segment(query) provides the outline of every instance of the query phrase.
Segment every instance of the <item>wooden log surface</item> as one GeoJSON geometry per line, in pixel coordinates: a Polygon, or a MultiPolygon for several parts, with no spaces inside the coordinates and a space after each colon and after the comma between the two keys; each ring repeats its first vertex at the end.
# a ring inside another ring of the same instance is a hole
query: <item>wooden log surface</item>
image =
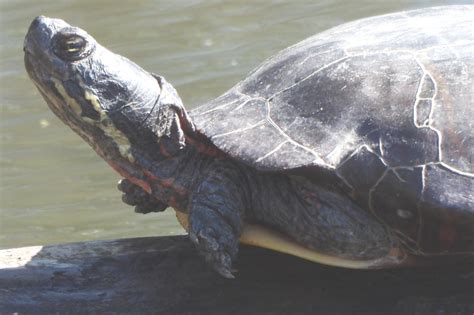
{"type": "Polygon", "coordinates": [[[241,246],[237,267],[236,279],[230,280],[220,277],[207,267],[191,245],[186,236],[156,237],[101,241],[0,250],[0,314],[242,314],[460,314],[474,314],[474,269],[472,265],[458,265],[434,269],[408,269],[367,271],[342,269],[320,265],[282,254],[247,246],[241,246]]]}

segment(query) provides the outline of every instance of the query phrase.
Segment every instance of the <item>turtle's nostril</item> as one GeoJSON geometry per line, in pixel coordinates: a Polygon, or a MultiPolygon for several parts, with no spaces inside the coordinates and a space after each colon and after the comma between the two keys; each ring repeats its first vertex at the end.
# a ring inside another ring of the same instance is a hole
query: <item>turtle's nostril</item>
{"type": "Polygon", "coordinates": [[[51,30],[48,29],[51,23],[52,19],[44,16],[37,16],[31,23],[28,29],[27,35],[25,37],[23,49],[24,51],[29,53],[34,54],[35,48],[40,43],[47,43],[47,39],[51,36],[51,30]]]}
{"type": "Polygon", "coordinates": [[[44,24],[45,19],[47,19],[46,17],[41,15],[42,16],[38,16],[35,18],[34,19],[30,25],[28,32],[30,32],[39,28],[43,24],[44,24]]]}
{"type": "Polygon", "coordinates": [[[41,25],[45,23],[44,22],[45,17],[43,16],[37,16],[32,22],[29,27],[28,30],[27,34],[24,41],[23,50],[25,52],[30,52],[31,54],[32,50],[31,47],[33,39],[37,36],[36,34],[41,27],[41,25]]]}

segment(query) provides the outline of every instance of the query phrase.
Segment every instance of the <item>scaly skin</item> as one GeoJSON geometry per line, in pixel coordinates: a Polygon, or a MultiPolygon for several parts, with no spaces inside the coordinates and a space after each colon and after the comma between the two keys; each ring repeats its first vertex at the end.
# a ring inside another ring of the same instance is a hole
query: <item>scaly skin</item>
{"type": "Polygon", "coordinates": [[[164,187],[160,181],[152,182],[153,192],[148,198],[142,198],[147,195],[136,186],[120,185],[119,189],[123,191],[126,199],[143,200],[135,203],[144,208],[158,200],[164,200],[177,210],[189,215],[189,232],[190,238],[210,265],[223,276],[232,278],[232,263],[236,258],[238,250],[238,240],[247,221],[262,224],[282,232],[298,242],[316,251],[353,260],[366,260],[380,258],[386,256],[392,247],[393,240],[382,225],[350,200],[312,182],[297,176],[259,172],[235,161],[206,154],[190,144],[184,148],[178,156],[167,158],[159,169],[166,168],[170,178],[164,187]],[[171,171],[173,165],[177,166],[176,171],[171,171]]]}

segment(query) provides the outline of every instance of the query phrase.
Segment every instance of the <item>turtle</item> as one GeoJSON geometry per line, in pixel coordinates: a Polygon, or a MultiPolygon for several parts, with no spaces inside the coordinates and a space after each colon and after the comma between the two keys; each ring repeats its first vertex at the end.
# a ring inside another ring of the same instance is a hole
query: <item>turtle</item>
{"type": "Polygon", "coordinates": [[[360,269],[388,268],[451,261],[471,261],[474,256],[474,153],[474,108],[472,93],[474,65],[472,23],[473,5],[426,8],[377,16],[349,22],[319,33],[275,54],[222,95],[190,111],[186,110],[177,92],[164,77],[147,71],[128,59],[106,49],[85,31],[62,20],[39,16],[31,23],[24,42],[25,66],[30,77],[52,111],[90,145],[123,179],[118,186],[123,193],[122,200],[142,213],[160,212],[172,206],[198,251],[212,268],[224,277],[232,278],[240,242],[267,248],[332,266],[360,269]]]}

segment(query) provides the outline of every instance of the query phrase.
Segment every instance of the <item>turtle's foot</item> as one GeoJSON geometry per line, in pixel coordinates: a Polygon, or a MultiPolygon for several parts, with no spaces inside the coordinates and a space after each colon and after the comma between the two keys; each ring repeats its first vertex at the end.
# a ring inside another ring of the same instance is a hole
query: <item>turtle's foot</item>
{"type": "Polygon", "coordinates": [[[200,211],[196,211],[190,215],[190,220],[189,235],[191,240],[196,246],[201,254],[205,259],[207,263],[211,265],[213,269],[226,278],[234,278],[232,271],[232,260],[236,257],[238,250],[238,239],[230,225],[217,213],[209,209],[200,209],[200,211]]]}
{"type": "Polygon", "coordinates": [[[165,210],[169,206],[164,203],[159,201],[152,196],[146,192],[140,187],[134,184],[127,179],[123,179],[118,182],[117,188],[122,192],[122,201],[127,204],[135,207],[135,212],[144,214],[152,212],[160,212],[165,210]]]}

